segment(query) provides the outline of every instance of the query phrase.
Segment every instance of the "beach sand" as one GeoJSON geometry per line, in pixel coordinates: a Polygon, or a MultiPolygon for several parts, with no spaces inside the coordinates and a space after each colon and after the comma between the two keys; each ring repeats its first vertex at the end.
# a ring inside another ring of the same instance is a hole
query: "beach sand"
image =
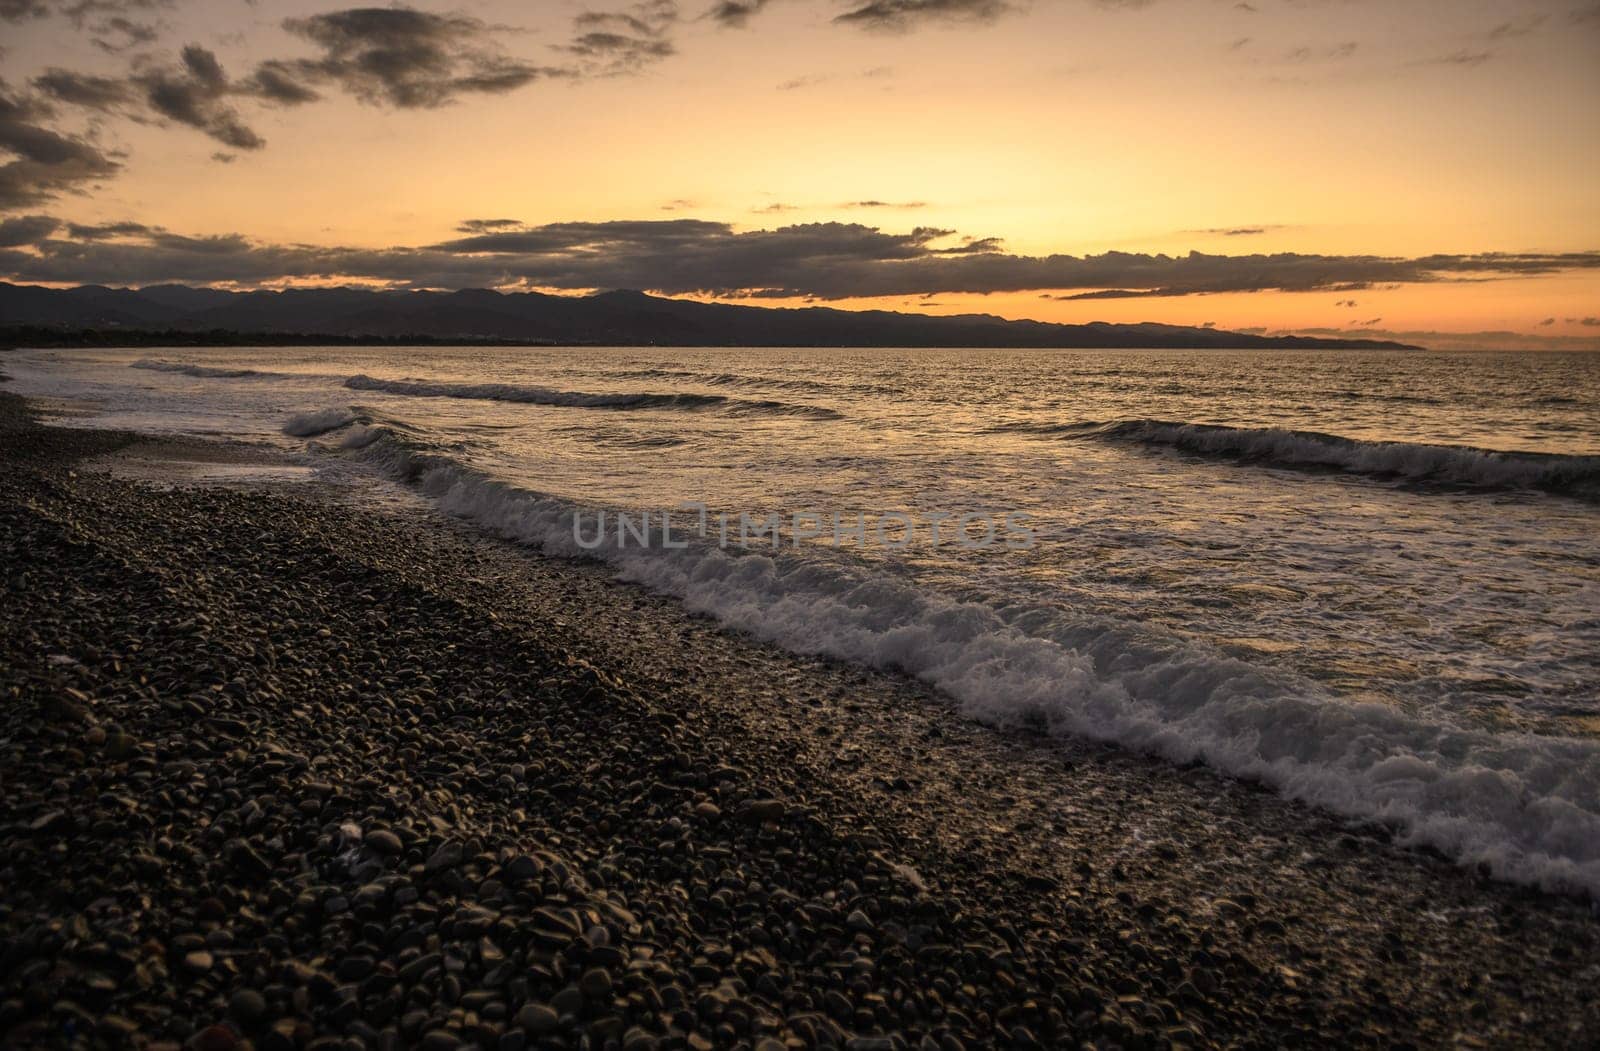
{"type": "Polygon", "coordinates": [[[591,565],[542,559],[420,509],[389,512],[345,499],[260,452],[38,426],[21,400],[0,390],[0,691],[6,718],[0,734],[0,1042],[9,1047],[383,1048],[659,1047],[1298,1046],[1580,1046],[1600,1040],[1600,922],[1591,903],[1506,885],[1234,780],[1098,746],[979,728],[921,684],[740,639],[591,565]]]}

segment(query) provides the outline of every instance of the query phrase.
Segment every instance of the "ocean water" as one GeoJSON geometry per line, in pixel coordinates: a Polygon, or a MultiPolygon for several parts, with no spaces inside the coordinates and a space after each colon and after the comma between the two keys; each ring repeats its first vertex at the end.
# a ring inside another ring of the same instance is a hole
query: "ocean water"
{"type": "Polygon", "coordinates": [[[1600,355],[1337,352],[416,348],[189,348],[158,351],[29,351],[0,360],[20,393],[72,402],[66,423],[240,439],[288,448],[319,470],[402,483],[449,512],[545,554],[595,559],[736,629],[790,648],[902,671],[928,681],[966,713],[991,724],[1099,739],[1182,762],[1198,760],[1353,818],[1388,821],[1405,837],[1517,881],[1600,894],[1600,355]],[[740,516],[782,519],[783,533],[738,544],[740,516]],[[694,503],[706,512],[679,511],[666,548],[660,513],[694,503]],[[649,530],[617,532],[618,513],[649,530]]]}

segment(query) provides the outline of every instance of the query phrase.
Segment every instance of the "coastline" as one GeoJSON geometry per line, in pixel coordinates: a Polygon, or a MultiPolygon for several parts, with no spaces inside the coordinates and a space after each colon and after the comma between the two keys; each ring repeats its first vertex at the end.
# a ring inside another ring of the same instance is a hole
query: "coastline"
{"type": "Polygon", "coordinates": [[[12,708],[3,746],[12,813],[5,825],[3,1042],[63,1047],[87,1029],[101,1042],[295,1048],[332,1034],[372,1045],[575,1046],[581,1033],[630,1047],[839,1043],[903,1037],[906,1042],[1326,1045],[1582,1044],[1600,1036],[1593,994],[1600,935],[1591,904],[1501,884],[1239,782],[1102,747],[997,733],[962,721],[926,688],[896,677],[796,655],[734,636],[590,565],[543,560],[436,516],[391,514],[324,499],[310,480],[276,488],[157,487],[109,474],[97,457],[131,445],[132,436],[36,426],[20,399],[0,389],[0,531],[7,551],[0,691],[12,708]]]}

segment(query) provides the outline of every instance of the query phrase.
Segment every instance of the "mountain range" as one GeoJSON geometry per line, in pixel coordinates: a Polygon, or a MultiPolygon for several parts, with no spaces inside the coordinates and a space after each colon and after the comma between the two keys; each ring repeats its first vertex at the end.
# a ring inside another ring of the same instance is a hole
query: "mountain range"
{"type": "Polygon", "coordinates": [[[772,308],[665,298],[634,291],[607,291],[581,297],[474,289],[451,292],[330,288],[243,292],[169,284],[133,289],[90,286],[62,289],[0,283],[0,329],[60,331],[114,343],[119,336],[140,342],[171,334],[187,334],[186,342],[235,342],[240,336],[262,341],[307,341],[319,335],[350,341],[498,342],[606,346],[831,346],[1028,348],[1235,348],[1418,349],[1387,341],[1256,335],[1209,328],[1156,324],[1058,324],[978,314],[935,316],[877,310],[853,311],[824,307],[772,308]]]}

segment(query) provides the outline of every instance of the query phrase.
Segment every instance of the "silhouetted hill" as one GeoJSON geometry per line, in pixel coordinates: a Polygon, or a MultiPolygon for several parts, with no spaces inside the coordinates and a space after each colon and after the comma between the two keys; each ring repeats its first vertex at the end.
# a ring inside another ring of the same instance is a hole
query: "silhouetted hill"
{"type": "Polygon", "coordinates": [[[1416,349],[1385,341],[1256,336],[1213,329],[1146,323],[1065,325],[978,315],[943,317],[884,311],[848,311],[824,307],[772,308],[666,299],[632,291],[615,291],[580,297],[472,289],[454,292],[377,291],[346,288],[235,292],[168,284],[137,290],[87,286],[58,289],[0,283],[0,327],[18,330],[26,326],[61,333],[93,333],[93,343],[113,343],[119,333],[139,343],[161,334],[187,334],[192,342],[303,342],[314,336],[338,337],[340,341],[502,342],[593,345],[1009,347],[1048,348],[1261,348],[1416,349]]]}

